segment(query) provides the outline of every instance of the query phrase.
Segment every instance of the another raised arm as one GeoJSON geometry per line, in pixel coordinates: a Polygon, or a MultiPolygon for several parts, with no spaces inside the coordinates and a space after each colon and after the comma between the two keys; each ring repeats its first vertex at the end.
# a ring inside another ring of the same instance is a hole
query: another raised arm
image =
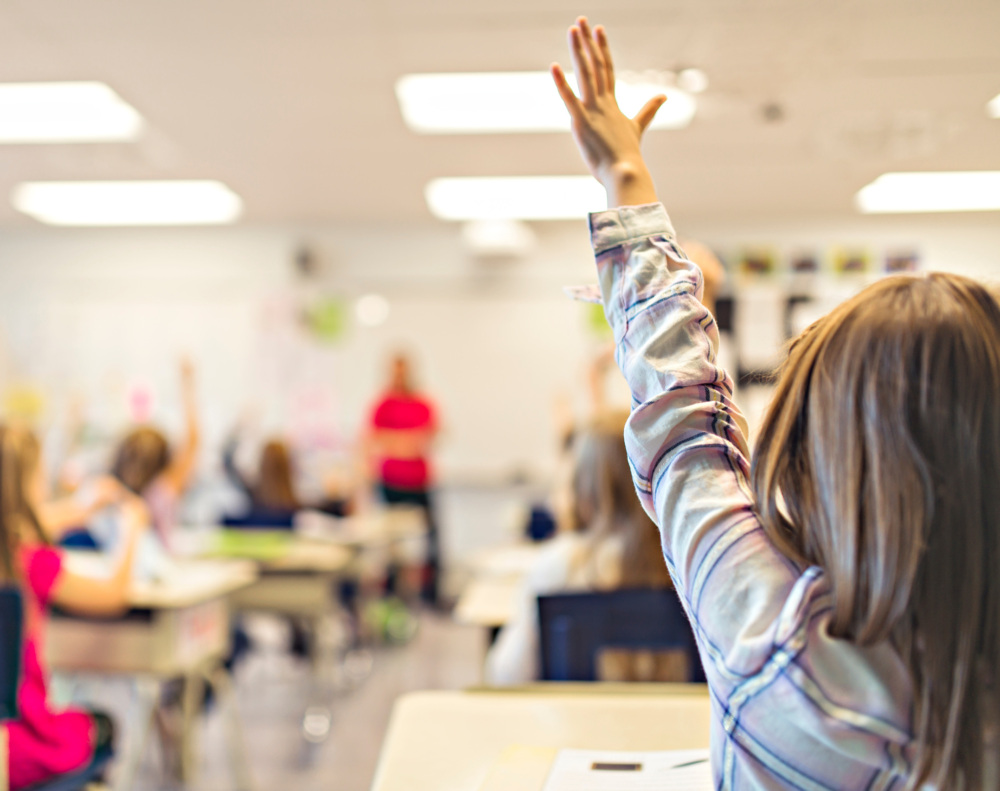
{"type": "Polygon", "coordinates": [[[186,489],[197,462],[200,445],[200,424],[196,397],[194,365],[186,359],[182,361],[180,373],[183,407],[185,415],[185,436],[174,455],[169,466],[164,472],[164,478],[171,488],[179,495],[186,489]]]}
{"type": "Polygon", "coordinates": [[[657,203],[653,182],[640,151],[641,136],[664,99],[656,96],[631,120],[621,112],[613,95],[613,70],[605,33],[581,18],[569,29],[570,48],[580,88],[579,98],[571,91],[559,66],[551,68],[556,85],[571,116],[573,133],[587,167],[606,189],[611,210],[591,215],[590,225],[604,309],[615,339],[615,358],[629,385],[633,407],[624,433],[633,480],[642,505],[660,527],[665,558],[678,591],[684,601],[703,652],[709,682],[723,698],[742,679],[759,671],[804,613],[791,593],[801,572],[778,553],[759,527],[748,483],[749,459],[745,420],[732,400],[732,382],[716,361],[719,337],[714,319],[703,303],[703,272],[682,252],[665,208],[657,203]],[[792,609],[787,618],[778,617],[790,601],[792,609]]]}

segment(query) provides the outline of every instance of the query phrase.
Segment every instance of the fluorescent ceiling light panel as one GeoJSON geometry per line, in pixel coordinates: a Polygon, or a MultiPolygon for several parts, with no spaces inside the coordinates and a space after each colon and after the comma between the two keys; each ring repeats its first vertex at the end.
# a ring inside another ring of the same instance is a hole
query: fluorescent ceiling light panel
{"type": "Polygon", "coordinates": [[[554,220],[583,218],[590,212],[606,209],[606,197],[603,188],[590,176],[560,176],[556,177],[511,177],[441,178],[431,181],[424,191],[429,208],[436,218],[446,220],[554,220]]]}
{"type": "Polygon", "coordinates": [[[988,102],[986,107],[988,116],[995,119],[1000,119],[1000,94],[999,94],[988,102]]]}
{"type": "Polygon", "coordinates": [[[56,83],[12,83],[0,84],[0,143],[65,143],[127,141],[136,139],[142,130],[143,120],[137,111],[123,100],[106,84],[98,82],[60,82],[56,83]]]}
{"type": "MultiPolygon", "coordinates": [[[[570,128],[569,118],[548,72],[417,74],[403,76],[396,82],[396,94],[406,124],[412,131],[429,134],[483,133],[563,132],[570,128]]],[[[677,88],[664,86],[653,81],[621,76],[616,83],[616,94],[620,105],[627,114],[634,115],[653,95],[667,94],[668,100],[656,116],[650,128],[682,128],[690,122],[695,112],[695,99],[677,88]]]]}
{"type": "Polygon", "coordinates": [[[11,202],[16,209],[46,224],[69,226],[140,226],[221,224],[234,222],[242,213],[242,201],[238,195],[219,181],[189,181],[28,182],[17,185],[11,193],[11,202]]]}
{"type": "Polygon", "coordinates": [[[1000,171],[967,171],[963,172],[901,172],[884,174],[858,192],[856,196],[856,205],[864,213],[944,212],[1000,210],[1000,171]]]}

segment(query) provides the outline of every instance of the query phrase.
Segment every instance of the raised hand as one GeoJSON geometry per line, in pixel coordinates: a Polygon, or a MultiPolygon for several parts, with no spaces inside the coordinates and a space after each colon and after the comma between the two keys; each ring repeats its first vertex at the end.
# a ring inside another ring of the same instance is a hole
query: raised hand
{"type": "Polygon", "coordinates": [[[552,63],[551,72],[557,89],[571,117],[573,135],[587,167],[607,191],[609,206],[630,205],[656,202],[655,188],[641,154],[641,136],[666,98],[662,95],[652,98],[632,119],[625,115],[617,105],[613,64],[605,30],[597,25],[592,31],[586,18],[581,16],[569,30],[569,45],[580,94],[579,98],[572,90],[560,65],[552,63]]]}

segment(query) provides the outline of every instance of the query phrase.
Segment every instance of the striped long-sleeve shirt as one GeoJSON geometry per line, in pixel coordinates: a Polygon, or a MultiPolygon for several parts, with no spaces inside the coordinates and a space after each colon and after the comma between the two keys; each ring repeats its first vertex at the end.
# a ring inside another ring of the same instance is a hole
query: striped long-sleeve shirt
{"type": "Polygon", "coordinates": [[[831,602],[828,584],[821,568],[799,568],[773,547],[756,516],[748,481],[749,470],[746,422],[732,400],[732,381],[716,363],[718,332],[711,314],[700,304],[701,273],[677,245],[666,210],[657,203],[592,214],[591,231],[605,312],[615,334],[617,359],[634,398],[625,437],[635,485],[644,507],[660,527],[664,556],[694,627],[709,684],[713,711],[711,750],[716,787],[723,789],[902,789],[908,770],[912,692],[909,673],[898,654],[887,644],[863,648],[830,635],[831,602]]]}

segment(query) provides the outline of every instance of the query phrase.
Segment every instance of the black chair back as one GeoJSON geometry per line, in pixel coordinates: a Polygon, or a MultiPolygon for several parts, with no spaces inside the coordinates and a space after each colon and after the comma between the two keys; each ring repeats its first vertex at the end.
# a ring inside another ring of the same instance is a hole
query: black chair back
{"type": "Polygon", "coordinates": [[[646,650],[656,651],[678,649],[688,654],[691,682],[705,682],[705,676],[689,621],[676,593],[669,589],[637,589],[605,592],[560,594],[538,597],[542,677],[546,681],[597,681],[597,656],[603,649],[646,650]]]}
{"type": "Polygon", "coordinates": [[[15,587],[0,587],[0,721],[17,718],[17,697],[21,674],[23,625],[23,598],[20,590],[15,587]]]}

